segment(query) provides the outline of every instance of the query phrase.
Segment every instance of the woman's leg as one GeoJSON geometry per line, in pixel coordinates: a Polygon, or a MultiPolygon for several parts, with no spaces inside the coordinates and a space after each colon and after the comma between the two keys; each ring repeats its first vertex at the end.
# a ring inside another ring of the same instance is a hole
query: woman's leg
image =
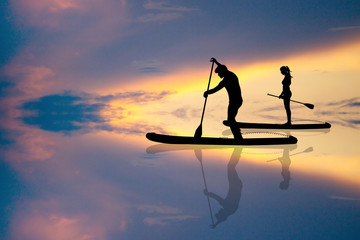
{"type": "Polygon", "coordinates": [[[286,98],[286,100],[284,97],[284,106],[286,111],[287,119],[287,124],[291,124],[291,115],[290,102],[290,98],[286,98]]]}

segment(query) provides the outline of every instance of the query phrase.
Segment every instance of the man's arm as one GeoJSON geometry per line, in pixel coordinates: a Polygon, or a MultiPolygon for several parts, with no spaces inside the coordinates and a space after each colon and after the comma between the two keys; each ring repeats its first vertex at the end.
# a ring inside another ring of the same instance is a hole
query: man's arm
{"type": "Polygon", "coordinates": [[[205,188],[204,193],[205,195],[210,197],[214,199],[215,199],[223,208],[225,204],[225,200],[216,194],[211,192],[208,192],[205,188]]]}
{"type": "Polygon", "coordinates": [[[204,96],[206,99],[208,95],[211,94],[215,93],[223,88],[225,85],[223,81],[221,81],[217,86],[212,89],[208,90],[204,92],[204,96]]]}
{"type": "Polygon", "coordinates": [[[219,65],[223,65],[219,63],[215,58],[211,58],[210,62],[214,62],[215,63],[219,66],[219,65]]]}

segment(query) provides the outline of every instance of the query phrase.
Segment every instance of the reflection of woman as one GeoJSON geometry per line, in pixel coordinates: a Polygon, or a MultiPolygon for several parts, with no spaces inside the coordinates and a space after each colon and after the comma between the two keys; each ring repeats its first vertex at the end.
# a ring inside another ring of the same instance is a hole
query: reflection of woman
{"type": "Polygon", "coordinates": [[[283,89],[280,95],[279,94],[279,98],[283,98],[284,102],[284,106],[286,111],[287,116],[287,120],[286,124],[291,124],[291,116],[290,103],[290,99],[292,95],[292,93],[290,90],[291,81],[292,75],[291,77],[290,72],[291,72],[288,66],[282,66],[280,69],[282,75],[284,75],[284,78],[282,82],[283,88],[283,89]]]}
{"type": "Polygon", "coordinates": [[[216,200],[220,204],[222,208],[215,215],[217,222],[211,227],[214,228],[220,223],[224,221],[238,209],[239,202],[240,200],[242,187],[242,183],[238,176],[235,168],[239,160],[241,152],[241,148],[235,148],[230,160],[227,166],[227,170],[229,185],[229,189],[227,195],[225,199],[212,192],[208,192],[205,188],[204,194],[216,200]]]}
{"type": "Polygon", "coordinates": [[[279,189],[286,190],[289,188],[290,181],[291,179],[290,172],[289,168],[291,163],[290,156],[290,150],[288,149],[284,149],[283,154],[283,156],[278,159],[281,162],[282,168],[281,174],[283,178],[283,182],[282,180],[279,186],[281,188],[279,189]]]}

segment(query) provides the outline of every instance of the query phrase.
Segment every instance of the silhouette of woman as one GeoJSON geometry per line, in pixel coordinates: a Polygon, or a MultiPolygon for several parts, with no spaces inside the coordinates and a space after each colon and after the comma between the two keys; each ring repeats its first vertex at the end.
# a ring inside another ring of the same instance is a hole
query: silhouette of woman
{"type": "Polygon", "coordinates": [[[280,69],[282,75],[284,75],[284,78],[282,82],[283,88],[283,89],[280,95],[279,94],[279,98],[283,98],[285,110],[286,110],[287,120],[286,124],[290,125],[291,123],[291,116],[290,103],[290,99],[292,95],[292,92],[290,91],[291,79],[292,77],[290,73],[291,72],[288,66],[282,66],[280,69]]]}

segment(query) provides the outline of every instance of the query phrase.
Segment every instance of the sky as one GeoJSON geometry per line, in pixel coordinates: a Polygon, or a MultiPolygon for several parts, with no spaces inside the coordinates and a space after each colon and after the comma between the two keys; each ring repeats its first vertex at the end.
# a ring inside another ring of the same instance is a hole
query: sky
{"type": "MultiPolygon", "coordinates": [[[[239,76],[244,102],[236,119],[244,121],[284,122],[286,118],[281,101],[266,94],[280,94],[282,78],[279,68],[284,65],[289,66],[293,76],[291,88],[294,99],[315,104],[315,109],[311,111],[300,105],[291,104],[294,120],[329,121],[332,125],[331,132],[284,132],[298,136],[297,153],[307,149],[314,149],[304,157],[294,156],[291,166],[295,191],[288,196],[272,191],[274,176],[281,178],[279,163],[268,166],[266,160],[278,157],[287,149],[244,149],[238,169],[239,174],[244,182],[243,214],[254,222],[258,218],[250,212],[254,201],[262,206],[266,200],[271,214],[266,216],[278,216],[274,229],[283,224],[281,216],[293,213],[295,203],[303,200],[305,195],[315,197],[306,200],[304,206],[311,208],[315,204],[316,217],[305,211],[297,215],[309,219],[320,219],[329,225],[317,228],[325,236],[341,236],[336,219],[358,219],[359,156],[360,92],[360,2],[335,0],[321,1],[310,0],[294,1],[227,1],[209,0],[205,1],[51,0],[3,0],[0,4],[0,138],[0,172],[2,197],[0,204],[0,232],[6,232],[10,239],[23,239],[26,235],[38,239],[115,239],[152,234],[174,238],[175,228],[161,228],[170,223],[197,222],[183,227],[193,233],[203,224],[203,195],[197,195],[196,181],[200,183],[198,162],[190,152],[163,148],[168,153],[150,154],[151,144],[144,136],[149,131],[181,135],[192,135],[199,124],[204,100],[202,95],[208,83],[212,56],[239,76]],[[324,219],[321,212],[327,210],[324,206],[333,206],[334,214],[324,219]],[[138,221],[145,225],[142,232],[137,230],[138,221]],[[324,194],[329,205],[322,204],[324,194]],[[183,195],[187,196],[183,202],[178,199],[183,195]],[[264,180],[260,185],[257,175],[264,180]]],[[[203,134],[209,136],[229,136],[229,130],[221,124],[225,116],[228,99],[225,90],[209,97],[203,125],[203,134]]],[[[232,150],[204,148],[204,160],[214,190],[222,191],[222,181],[216,182],[223,173],[232,150]]],[[[308,232],[310,237],[318,236],[315,231],[305,231],[301,224],[299,229],[283,236],[295,239],[296,233],[308,232]]],[[[229,224],[227,228],[234,237],[244,235],[254,239],[254,232],[240,233],[229,224]]],[[[221,78],[212,74],[211,88],[217,84],[221,78]]],[[[216,238],[221,234],[206,232],[206,236],[216,238]]],[[[359,232],[348,231],[349,236],[359,236],[359,232]]],[[[356,229],[353,222],[348,224],[349,230],[356,229]]],[[[292,217],[288,224],[301,222],[292,217]]],[[[251,229],[251,222],[241,222],[251,229]]],[[[266,226],[263,220],[254,225],[266,226]]],[[[256,213],[264,212],[261,208],[256,208],[256,213]]]]}
{"type": "MultiPolygon", "coordinates": [[[[359,36],[359,3],[355,1],[290,1],[286,4],[281,1],[234,1],[226,3],[218,1],[122,1],[108,0],[103,1],[63,0],[41,0],[33,3],[23,0],[14,0],[2,2],[2,19],[1,29],[3,37],[1,65],[7,75],[36,72],[59,91],[72,89],[94,91],[98,89],[109,91],[109,85],[124,88],[135,85],[144,78],[165,76],[182,73],[182,78],[190,78],[194,71],[204,71],[210,67],[209,58],[216,57],[225,64],[232,64],[233,68],[265,61],[271,61],[303,52],[309,52],[358,41],[359,36]]],[[[43,86],[44,90],[52,87],[43,86]]]]}
{"type": "MultiPolygon", "coordinates": [[[[0,29],[3,35],[0,61],[1,71],[1,94],[9,104],[1,107],[8,115],[21,114],[13,108],[23,104],[27,110],[35,107],[23,102],[42,101],[43,97],[62,96],[81,100],[99,110],[108,107],[107,116],[112,115],[114,108],[123,110],[114,114],[123,116],[126,109],[132,109],[155,99],[166,99],[169,103],[175,97],[168,112],[184,113],[186,107],[177,103],[183,94],[197,102],[202,103],[202,93],[206,85],[210,68],[210,58],[215,57],[238,75],[246,103],[253,101],[267,102],[266,92],[279,93],[281,89],[279,67],[287,64],[293,72],[293,98],[315,102],[329,97],[329,102],[346,101],[357,104],[358,91],[360,18],[359,14],[360,4],[356,1],[290,1],[285,4],[281,1],[236,1],[224,3],[219,1],[128,1],[40,0],[33,3],[23,0],[1,2],[2,19],[0,29]]],[[[219,78],[214,75],[212,83],[214,87],[219,78]]],[[[244,104],[244,116],[252,116],[245,110],[248,105],[244,104]]],[[[144,118],[146,112],[137,117],[144,118]]],[[[222,95],[218,101],[227,97],[222,95]]],[[[188,112],[200,111],[193,109],[188,112]]]]}

